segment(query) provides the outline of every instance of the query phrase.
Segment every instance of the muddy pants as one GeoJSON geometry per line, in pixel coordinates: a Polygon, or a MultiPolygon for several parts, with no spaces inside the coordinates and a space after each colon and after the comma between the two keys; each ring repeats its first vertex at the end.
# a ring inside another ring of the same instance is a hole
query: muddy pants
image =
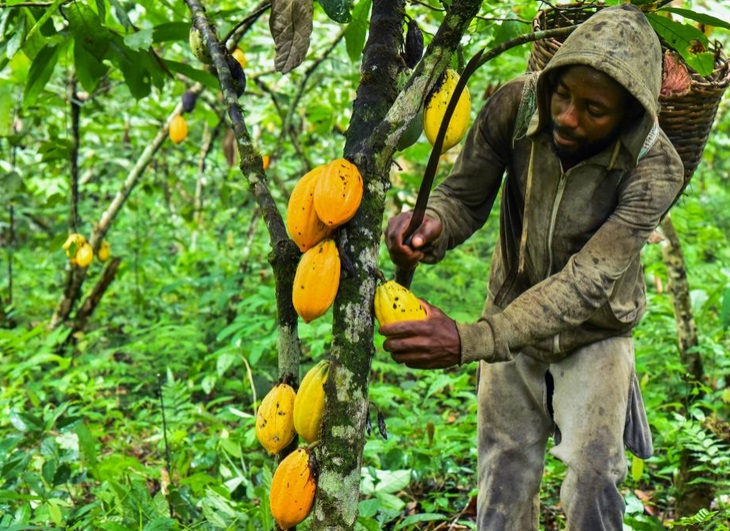
{"type": "Polygon", "coordinates": [[[546,363],[521,354],[508,362],[489,364],[481,361],[478,393],[479,405],[478,432],[479,460],[478,531],[529,531],[538,529],[540,486],[548,437],[554,434],[555,446],[549,451],[568,466],[560,491],[561,504],[566,513],[568,531],[622,530],[625,503],[616,486],[626,477],[625,442],[636,455],[647,458],[652,452],[650,435],[635,373],[633,343],[631,338],[622,337],[605,340],[579,349],[557,363],[546,363]]]}

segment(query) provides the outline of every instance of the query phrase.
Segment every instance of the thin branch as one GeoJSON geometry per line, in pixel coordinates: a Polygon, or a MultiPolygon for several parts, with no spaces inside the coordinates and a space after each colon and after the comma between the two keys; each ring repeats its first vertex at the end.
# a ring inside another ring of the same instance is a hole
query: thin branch
{"type": "Polygon", "coordinates": [[[79,175],[78,160],[80,140],[80,103],[77,94],[77,81],[75,75],[72,75],[69,85],[69,99],[71,114],[71,139],[70,162],[70,214],[69,225],[72,232],[78,232],[80,222],[78,210],[79,196],[79,175]]]}
{"type": "MultiPolygon", "coordinates": [[[[114,257],[107,265],[104,269],[98,281],[90,293],[81,305],[75,316],[74,329],[75,331],[84,329],[89,319],[100,302],[104,294],[115,278],[121,261],[121,257],[114,257]]],[[[74,334],[69,334],[69,338],[74,334]]]]}
{"type": "MultiPolygon", "coordinates": [[[[31,7],[31,8],[35,7],[42,8],[46,7],[50,7],[55,3],[51,2],[22,2],[20,3],[15,3],[11,5],[5,4],[0,4],[0,9],[5,8],[31,7]]],[[[73,2],[75,0],[66,0],[60,5],[63,6],[73,2]]]]}
{"type": "Polygon", "coordinates": [[[235,34],[235,37],[230,44],[229,51],[236,46],[242,37],[259,17],[265,13],[271,6],[271,1],[263,1],[258,7],[254,8],[254,11],[234,26],[224,37],[221,42],[229,46],[229,41],[235,34]],[[238,32],[239,28],[242,31],[238,32]]]}
{"type": "Polygon", "coordinates": [[[234,132],[240,157],[240,168],[258,205],[268,231],[273,251],[269,258],[274,272],[276,284],[277,320],[279,335],[279,370],[281,374],[289,373],[299,375],[300,346],[298,339],[298,317],[291,301],[291,296],[294,274],[300,253],[298,247],[288,236],[283,219],[269,190],[261,156],[257,152],[253,145],[243,117],[243,112],[234,88],[233,81],[222,46],[215,34],[199,0],[185,0],[193,16],[193,23],[200,32],[211,56],[234,132]]]}

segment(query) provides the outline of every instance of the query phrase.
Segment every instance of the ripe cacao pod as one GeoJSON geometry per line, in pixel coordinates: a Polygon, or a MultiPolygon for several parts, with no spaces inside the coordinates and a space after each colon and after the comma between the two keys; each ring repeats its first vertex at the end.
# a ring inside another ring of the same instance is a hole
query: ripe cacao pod
{"type": "Polygon", "coordinates": [[[280,529],[286,530],[299,524],[309,515],[313,506],[317,483],[317,467],[316,460],[311,450],[305,447],[299,447],[280,462],[275,471],[272,478],[269,504],[273,517],[280,529]]]}
{"type": "Polygon", "coordinates": [[[317,181],[314,194],[314,207],[318,217],[328,226],[334,228],[348,221],[353,217],[360,205],[363,194],[363,179],[357,166],[344,158],[338,158],[325,165],[322,175],[317,181]]]}
{"type": "Polygon", "coordinates": [[[294,402],[294,427],[297,433],[307,442],[311,444],[320,439],[325,405],[325,396],[324,385],[328,376],[330,365],[330,360],[322,360],[310,369],[302,380],[294,402]]]}
{"type": "MultiPolygon", "coordinates": [[[[449,102],[460,76],[454,70],[449,68],[444,73],[426,101],[424,113],[424,131],[429,142],[433,145],[435,141],[449,102]]],[[[460,142],[467,132],[471,115],[471,102],[468,88],[464,87],[454,111],[449,122],[441,151],[443,153],[460,142]]]]}
{"type": "Polygon", "coordinates": [[[75,263],[80,267],[88,267],[91,263],[93,259],[93,250],[92,246],[88,243],[83,243],[79,248],[75,256],[75,263]]]}
{"type": "Polygon", "coordinates": [[[375,293],[374,306],[376,318],[381,326],[402,321],[421,320],[426,318],[426,313],[418,298],[409,289],[391,280],[377,286],[375,293]]]}
{"type": "Polygon", "coordinates": [[[176,144],[182,142],[186,138],[188,130],[186,121],[183,116],[178,114],[174,116],[170,122],[168,131],[170,139],[176,144]]]}
{"type": "Polygon", "coordinates": [[[256,424],[256,435],[258,440],[271,456],[277,454],[291,443],[296,435],[293,422],[293,410],[296,393],[292,387],[285,383],[279,383],[270,390],[262,401],[257,411],[256,424]]]}
{"type": "Polygon", "coordinates": [[[109,243],[104,239],[100,245],[99,250],[97,254],[98,257],[101,262],[106,262],[109,258],[111,254],[111,248],[109,243]]]}
{"type": "Polygon", "coordinates": [[[237,60],[242,68],[246,68],[247,64],[247,59],[244,53],[240,47],[236,47],[231,53],[233,57],[237,60]]]}
{"type": "Polygon", "coordinates": [[[317,182],[324,170],[324,166],[318,166],[303,176],[297,183],[292,191],[288,204],[287,215],[287,228],[290,236],[303,253],[327,237],[331,232],[331,228],[324,224],[318,217],[314,207],[314,193],[317,182]]]}
{"type": "Polygon", "coordinates": [[[64,244],[63,243],[63,248],[67,257],[71,262],[72,264],[76,265],[76,256],[82,245],[86,243],[86,238],[82,234],[76,233],[71,233],[68,237],[64,244]]]}
{"type": "Polygon", "coordinates": [[[328,238],[323,240],[303,254],[297,267],[293,284],[292,302],[295,309],[301,318],[308,323],[324,314],[333,303],[339,286],[341,266],[339,253],[335,241],[328,238]]]}

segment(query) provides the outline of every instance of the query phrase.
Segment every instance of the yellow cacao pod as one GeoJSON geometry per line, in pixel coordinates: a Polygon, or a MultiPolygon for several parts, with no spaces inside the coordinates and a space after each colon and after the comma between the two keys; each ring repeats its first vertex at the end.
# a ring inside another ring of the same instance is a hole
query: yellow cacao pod
{"type": "Polygon", "coordinates": [[[88,267],[91,263],[93,259],[93,250],[92,246],[88,243],[82,243],[75,255],[75,262],[77,266],[84,267],[88,267]]]}
{"type": "Polygon", "coordinates": [[[285,383],[279,383],[270,390],[264,398],[258,408],[256,420],[256,435],[258,440],[271,456],[277,454],[291,443],[296,435],[293,422],[293,414],[294,402],[296,394],[292,387],[285,383]]]}
{"type": "Polygon", "coordinates": [[[376,287],[374,304],[375,314],[376,318],[381,326],[401,321],[418,320],[426,319],[426,313],[418,298],[408,289],[394,281],[390,280],[376,287]]]}
{"type": "Polygon", "coordinates": [[[328,238],[323,240],[303,254],[297,267],[293,284],[292,302],[297,313],[307,323],[323,315],[327,311],[334,301],[339,285],[341,266],[339,252],[334,240],[328,238]]]}
{"type": "Polygon", "coordinates": [[[100,245],[98,253],[98,257],[101,262],[106,262],[111,255],[111,248],[109,243],[104,239],[100,245]]]}
{"type": "MultiPolygon", "coordinates": [[[[426,102],[423,119],[424,133],[432,146],[435,141],[449,102],[460,76],[454,70],[449,68],[444,73],[426,102]]],[[[450,119],[442,147],[442,153],[459,143],[465,135],[469,125],[471,113],[471,102],[468,88],[464,87],[454,111],[450,119]]]]}
{"type": "Polygon", "coordinates": [[[289,199],[287,213],[287,228],[290,236],[303,253],[327,237],[332,230],[320,220],[314,208],[314,191],[319,178],[323,174],[324,166],[320,166],[307,173],[296,183],[289,199]]]}
{"type": "Polygon", "coordinates": [[[170,122],[168,131],[170,139],[176,144],[182,142],[186,138],[188,131],[187,125],[186,121],[183,116],[178,114],[174,116],[170,122]]]}
{"type": "Polygon", "coordinates": [[[330,365],[330,360],[322,360],[310,369],[302,380],[294,402],[294,427],[297,433],[307,442],[311,444],[320,439],[325,405],[325,396],[324,385],[328,376],[330,365]]]}
{"type": "Polygon", "coordinates": [[[71,233],[68,237],[64,244],[63,243],[63,248],[67,257],[71,262],[72,264],[76,264],[76,256],[82,245],[86,243],[86,238],[82,234],[76,233],[71,233]]]}
{"type": "Polygon", "coordinates": [[[269,504],[273,517],[280,529],[286,530],[299,524],[310,514],[313,505],[317,483],[317,466],[315,458],[311,450],[305,447],[299,447],[280,462],[276,469],[272,478],[269,504]]]}
{"type": "Polygon", "coordinates": [[[338,158],[325,165],[322,175],[317,181],[314,194],[314,205],[317,215],[327,226],[334,228],[350,220],[355,214],[361,203],[363,192],[363,179],[357,166],[343,158],[338,158]]]}

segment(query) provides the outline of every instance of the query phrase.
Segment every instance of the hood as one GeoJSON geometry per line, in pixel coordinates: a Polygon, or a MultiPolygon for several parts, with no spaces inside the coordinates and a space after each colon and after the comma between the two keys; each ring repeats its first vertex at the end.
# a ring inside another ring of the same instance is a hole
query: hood
{"type": "Polygon", "coordinates": [[[540,74],[537,83],[539,128],[550,122],[547,76],[556,69],[571,65],[586,65],[605,73],[622,85],[639,101],[645,110],[645,115],[633,132],[636,141],[642,142],[656,121],[659,110],[659,97],[662,80],[662,49],[655,32],[642,12],[630,3],[603,8],[580,25],[562,44],[540,74]]]}

